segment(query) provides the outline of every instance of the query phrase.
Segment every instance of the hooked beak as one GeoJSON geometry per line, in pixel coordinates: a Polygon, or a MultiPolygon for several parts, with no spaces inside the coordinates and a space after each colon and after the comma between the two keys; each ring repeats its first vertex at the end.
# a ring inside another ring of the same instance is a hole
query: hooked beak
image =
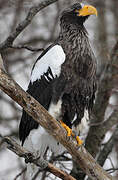
{"type": "Polygon", "coordinates": [[[84,5],[84,7],[82,9],[78,10],[75,11],[78,13],[78,16],[82,16],[95,15],[97,16],[97,12],[96,8],[90,5],[84,5]]]}

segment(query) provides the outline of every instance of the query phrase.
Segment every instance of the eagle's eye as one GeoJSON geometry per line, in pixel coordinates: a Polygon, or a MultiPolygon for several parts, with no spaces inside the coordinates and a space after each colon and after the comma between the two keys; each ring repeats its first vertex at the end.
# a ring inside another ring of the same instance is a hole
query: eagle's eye
{"type": "Polygon", "coordinates": [[[75,10],[74,8],[74,13],[78,15],[78,13],[81,8],[76,8],[75,10]]]}

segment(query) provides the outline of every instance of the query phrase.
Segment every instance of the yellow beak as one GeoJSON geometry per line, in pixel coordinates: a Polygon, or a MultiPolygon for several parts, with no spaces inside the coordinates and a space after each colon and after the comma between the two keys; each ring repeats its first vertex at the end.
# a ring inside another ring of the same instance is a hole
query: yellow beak
{"type": "Polygon", "coordinates": [[[82,9],[78,10],[75,11],[78,12],[78,16],[82,16],[95,15],[97,16],[97,12],[96,8],[90,5],[84,5],[84,7],[82,9]]]}

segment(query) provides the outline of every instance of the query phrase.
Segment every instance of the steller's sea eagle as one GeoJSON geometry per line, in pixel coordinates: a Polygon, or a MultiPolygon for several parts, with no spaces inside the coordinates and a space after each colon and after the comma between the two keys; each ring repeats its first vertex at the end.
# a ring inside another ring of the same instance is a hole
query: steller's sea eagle
{"type": "MultiPolygon", "coordinates": [[[[76,135],[80,135],[84,129],[85,122],[89,120],[89,118],[93,105],[95,97],[96,87],[96,60],[90,45],[89,43],[88,34],[83,24],[87,20],[89,16],[94,14],[97,15],[97,10],[93,6],[77,3],[62,12],[60,18],[60,33],[58,39],[41,54],[37,60],[34,65],[31,73],[31,77],[27,92],[30,94],[43,105],[54,118],[60,122],[67,132],[67,136],[71,136],[74,132],[72,130],[76,131],[76,135]]],[[[46,132],[44,128],[39,125],[36,121],[23,110],[22,116],[19,129],[19,133],[20,139],[26,148],[35,153],[37,157],[42,156],[45,154],[47,148],[55,153],[59,153],[63,151],[63,146],[56,141],[53,137],[46,132]]],[[[81,145],[82,143],[78,136],[76,138],[78,145],[81,145]]],[[[34,173],[32,170],[32,174],[34,173]]],[[[31,175],[31,168],[30,173],[31,175]]]]}

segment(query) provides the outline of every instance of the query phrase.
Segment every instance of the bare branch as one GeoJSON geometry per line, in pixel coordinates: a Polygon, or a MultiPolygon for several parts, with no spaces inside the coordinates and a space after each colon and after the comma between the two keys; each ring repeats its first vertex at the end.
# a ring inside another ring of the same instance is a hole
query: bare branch
{"type": "Polygon", "coordinates": [[[12,45],[14,46],[9,46],[10,48],[17,49],[26,49],[30,51],[36,52],[40,51],[44,51],[44,48],[35,48],[31,46],[25,45],[12,45]]]}
{"type": "Polygon", "coordinates": [[[111,152],[115,142],[116,142],[116,137],[118,137],[118,129],[116,129],[109,140],[104,146],[104,147],[100,153],[97,159],[97,161],[102,167],[104,164],[104,163],[108,156],[110,152],[111,152]]]}
{"type": "Polygon", "coordinates": [[[104,131],[103,133],[105,133],[102,135],[106,135],[104,134],[113,127],[113,126],[118,124],[118,116],[117,118],[118,113],[118,109],[115,109],[114,111],[109,118],[109,119],[102,124],[101,127],[103,127],[104,131]]]}
{"type": "Polygon", "coordinates": [[[117,69],[114,65],[117,65],[118,63],[118,58],[117,54],[118,48],[118,43],[117,41],[111,53],[110,60],[108,64],[107,65],[104,77],[102,80],[101,84],[99,86],[96,102],[94,108],[94,113],[95,115],[92,121],[92,123],[96,124],[95,126],[91,126],[86,140],[86,146],[88,150],[92,155],[94,157],[96,156],[99,151],[100,146],[102,141],[104,138],[106,132],[115,125],[116,125],[118,121],[117,118],[117,110],[115,110],[111,117],[106,121],[104,123],[104,115],[107,107],[109,103],[109,98],[111,95],[112,90],[114,87],[116,83],[114,78],[117,74],[118,70],[117,69]]]}
{"type": "Polygon", "coordinates": [[[3,63],[3,61],[0,53],[0,68],[4,69],[5,70],[3,63]]]}
{"type": "Polygon", "coordinates": [[[29,11],[27,17],[26,16],[25,20],[18,24],[14,32],[11,33],[11,35],[9,35],[5,41],[0,44],[0,52],[4,51],[5,49],[10,47],[13,43],[14,41],[21,32],[30,24],[34,16],[40,11],[49,5],[57,1],[58,0],[46,0],[40,3],[36,6],[32,7],[29,11]]]}
{"type": "Polygon", "coordinates": [[[118,171],[118,168],[112,168],[105,170],[109,172],[110,173],[114,173],[112,172],[118,171]]]}
{"type": "Polygon", "coordinates": [[[103,168],[100,167],[92,157],[86,150],[83,146],[80,147],[78,152],[78,147],[70,138],[67,142],[67,138],[66,131],[62,127],[59,122],[56,121],[45,109],[45,108],[40,105],[39,102],[34,99],[34,98],[24,91],[23,90],[16,82],[5,73],[4,70],[0,69],[0,88],[8,95],[20,105],[21,105],[28,114],[33,117],[34,121],[35,120],[42,126],[59,142],[65,146],[65,147],[69,152],[72,155],[73,159],[89,177],[93,180],[111,180],[112,178],[112,176],[111,176],[104,171],[103,168]]]}
{"type": "MultiPolygon", "coordinates": [[[[47,161],[41,158],[38,158],[38,159],[30,152],[18,144],[12,139],[9,137],[4,137],[2,140],[2,141],[7,143],[7,148],[9,149],[15,153],[20,157],[21,157],[25,158],[25,162],[28,163],[32,163],[39,167],[42,170],[40,171],[44,170],[48,171],[58,177],[64,180],[76,180],[76,179],[69,175],[65,172],[57,168],[53,165],[47,161]]],[[[21,173],[20,174],[21,176],[21,173]]]]}
{"type": "Polygon", "coordinates": [[[25,168],[17,175],[15,175],[17,176],[13,179],[16,180],[26,171],[26,168],[25,168]]]}

